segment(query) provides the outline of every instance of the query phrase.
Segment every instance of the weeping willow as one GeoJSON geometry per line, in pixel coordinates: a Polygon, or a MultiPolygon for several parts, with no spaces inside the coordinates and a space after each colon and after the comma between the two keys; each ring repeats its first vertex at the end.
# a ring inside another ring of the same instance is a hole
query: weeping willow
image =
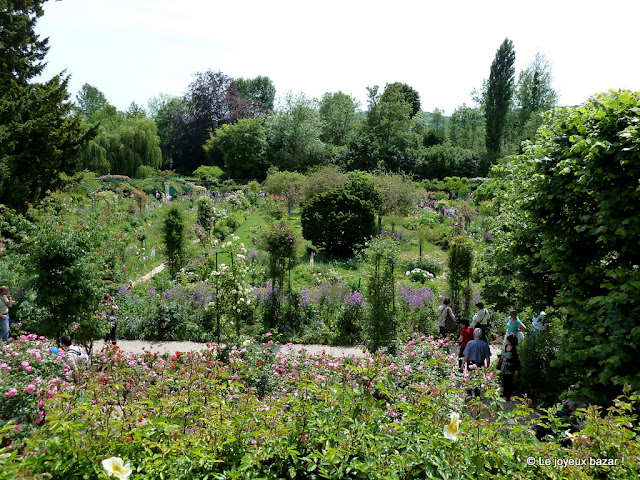
{"type": "Polygon", "coordinates": [[[119,122],[114,122],[104,127],[100,127],[98,134],[83,150],[80,155],[83,167],[101,174],[116,174],[134,177],[141,167],[160,168],[162,157],[155,121],[144,118],[126,118],[119,122]]]}

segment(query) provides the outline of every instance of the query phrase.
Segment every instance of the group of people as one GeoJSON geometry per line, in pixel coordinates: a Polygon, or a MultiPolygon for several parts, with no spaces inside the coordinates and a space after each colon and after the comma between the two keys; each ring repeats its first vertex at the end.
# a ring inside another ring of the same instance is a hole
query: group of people
{"type": "MultiPolygon", "coordinates": [[[[460,346],[459,355],[459,365],[461,370],[472,368],[484,367],[489,368],[491,361],[491,350],[489,345],[488,334],[490,326],[490,314],[481,301],[476,304],[477,311],[473,316],[471,322],[466,317],[459,320],[461,328],[458,340],[460,346]]],[[[498,356],[498,364],[497,368],[501,373],[504,397],[510,401],[513,390],[513,382],[515,373],[521,367],[517,349],[518,345],[524,338],[524,334],[528,327],[520,320],[515,309],[511,309],[505,322],[506,328],[503,350],[498,356]]],[[[446,297],[438,310],[438,323],[440,334],[443,338],[449,335],[453,330],[455,315],[450,305],[450,300],[446,297]]],[[[540,332],[546,332],[552,327],[546,320],[546,313],[543,311],[532,319],[533,330],[540,332]]]]}

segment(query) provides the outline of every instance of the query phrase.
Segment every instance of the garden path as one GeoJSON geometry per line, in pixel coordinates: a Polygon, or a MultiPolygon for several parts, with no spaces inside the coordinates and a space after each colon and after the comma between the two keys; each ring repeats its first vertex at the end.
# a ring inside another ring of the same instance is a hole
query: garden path
{"type": "MultiPolygon", "coordinates": [[[[150,341],[128,340],[119,340],[118,345],[122,351],[136,353],[146,353],[150,351],[154,351],[173,354],[178,351],[184,352],[205,350],[209,348],[212,344],[201,343],[188,341],[150,341]]],[[[277,353],[297,352],[303,349],[312,355],[318,355],[323,353],[328,356],[337,357],[352,356],[361,358],[370,355],[364,347],[344,346],[311,345],[297,344],[286,344],[284,345],[276,345],[275,349],[277,353]]],[[[501,349],[499,346],[491,345],[492,356],[491,360],[493,366],[497,361],[497,356],[501,349]]],[[[457,351],[457,347],[452,347],[452,351],[457,351]]]]}
{"type": "Polygon", "coordinates": [[[131,285],[134,286],[139,283],[146,281],[150,279],[158,273],[162,271],[167,267],[166,263],[162,263],[162,264],[156,267],[146,274],[133,281],[131,285]]]}

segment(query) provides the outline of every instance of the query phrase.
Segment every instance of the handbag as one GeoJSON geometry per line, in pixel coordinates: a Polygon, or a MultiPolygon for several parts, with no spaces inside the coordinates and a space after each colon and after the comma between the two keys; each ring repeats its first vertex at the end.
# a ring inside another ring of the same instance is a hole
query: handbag
{"type": "Polygon", "coordinates": [[[503,362],[503,357],[499,357],[496,369],[501,371],[503,362]]]}

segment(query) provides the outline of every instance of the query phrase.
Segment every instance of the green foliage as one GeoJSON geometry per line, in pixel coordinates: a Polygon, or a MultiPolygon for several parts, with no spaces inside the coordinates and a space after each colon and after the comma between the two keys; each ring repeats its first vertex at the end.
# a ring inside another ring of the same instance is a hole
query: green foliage
{"type": "Polygon", "coordinates": [[[402,170],[406,172],[412,171],[421,151],[421,136],[412,130],[412,105],[403,99],[405,98],[397,92],[383,100],[379,94],[377,86],[369,89],[369,110],[361,129],[350,143],[347,162],[350,169],[371,170],[378,168],[393,171],[402,170]]]}
{"type": "Polygon", "coordinates": [[[418,92],[407,84],[399,82],[395,82],[390,84],[386,84],[385,89],[380,100],[384,102],[395,102],[400,101],[408,103],[411,107],[411,111],[410,116],[413,117],[420,111],[420,96],[418,92]]]}
{"type": "Polygon", "coordinates": [[[300,192],[303,190],[305,183],[305,176],[298,172],[280,171],[275,171],[268,174],[263,186],[266,192],[276,195],[282,195],[292,188],[300,192]]]}
{"type": "Polygon", "coordinates": [[[357,101],[352,97],[340,91],[333,93],[325,93],[320,101],[319,108],[319,114],[322,121],[322,130],[321,141],[338,146],[348,145],[359,123],[359,116],[356,109],[358,105],[357,101]]]}
{"type": "Polygon", "coordinates": [[[469,237],[460,235],[453,238],[451,242],[448,263],[448,272],[449,288],[452,307],[468,317],[470,306],[468,303],[470,297],[466,296],[467,304],[462,305],[462,290],[470,287],[470,283],[473,266],[474,254],[474,241],[469,237]]]}
{"type": "Polygon", "coordinates": [[[340,171],[336,166],[324,166],[312,171],[307,174],[305,183],[303,189],[304,197],[308,200],[318,194],[327,192],[336,188],[347,182],[348,176],[340,171]]]}
{"type": "Polygon", "coordinates": [[[67,229],[59,225],[47,230],[41,230],[30,240],[28,261],[33,277],[33,288],[37,293],[34,302],[39,314],[38,331],[42,334],[57,339],[63,334],[71,334],[79,342],[90,345],[95,337],[100,337],[103,333],[104,325],[97,321],[95,310],[100,298],[100,287],[98,273],[91,262],[91,257],[86,254],[90,251],[92,240],[92,231],[67,229]]]}
{"type": "Polygon", "coordinates": [[[381,197],[373,185],[363,179],[356,179],[343,186],[327,192],[319,194],[304,203],[301,210],[301,222],[303,236],[323,251],[342,258],[347,258],[363,248],[364,244],[375,232],[375,213],[376,205],[381,205],[381,197]]]}
{"type": "Polygon", "coordinates": [[[447,137],[452,146],[472,151],[481,156],[485,151],[485,119],[480,109],[469,107],[464,103],[454,111],[447,124],[447,137]]]}
{"type": "Polygon", "coordinates": [[[372,183],[376,186],[382,197],[382,204],[379,210],[380,215],[387,215],[392,214],[407,215],[414,206],[418,198],[418,191],[416,185],[408,175],[381,172],[371,177],[372,183]]]}
{"type": "Polygon", "coordinates": [[[220,181],[227,177],[227,175],[220,167],[214,166],[204,166],[204,165],[197,168],[193,173],[193,177],[200,180],[211,181],[220,181]]]}
{"type": "Polygon", "coordinates": [[[399,248],[396,240],[390,237],[379,237],[371,241],[366,253],[371,263],[371,271],[368,284],[367,299],[370,306],[370,313],[367,324],[367,343],[370,351],[375,353],[381,348],[395,353],[396,345],[397,321],[395,305],[395,270],[399,248]]]}
{"type": "Polygon", "coordinates": [[[77,111],[82,114],[86,122],[95,123],[98,119],[98,114],[105,109],[109,105],[107,100],[103,93],[95,87],[89,84],[84,83],[76,95],[77,111]]]}
{"type": "Polygon", "coordinates": [[[265,76],[258,76],[252,79],[241,78],[234,80],[233,85],[237,90],[252,106],[257,113],[265,113],[273,109],[276,92],[276,88],[270,78],[265,76]]]}
{"type": "Polygon", "coordinates": [[[515,52],[512,41],[506,38],[499,48],[491,66],[484,105],[486,124],[486,147],[488,154],[493,158],[500,157],[501,146],[504,134],[507,115],[511,106],[515,77],[515,52]]]}
{"type": "Polygon", "coordinates": [[[204,145],[205,154],[211,163],[216,163],[220,155],[225,168],[231,178],[241,179],[262,177],[266,169],[265,156],[267,144],[262,118],[247,118],[238,120],[235,124],[225,124],[211,133],[210,137],[204,145]]]}
{"type": "Polygon", "coordinates": [[[559,330],[542,333],[531,328],[524,341],[520,342],[517,347],[519,357],[521,364],[517,374],[517,391],[524,393],[539,404],[552,405],[557,402],[563,392],[568,386],[563,379],[561,367],[555,362],[559,351],[564,350],[564,345],[556,335],[559,330]]]}
{"type": "Polygon", "coordinates": [[[265,123],[268,145],[268,153],[269,163],[281,169],[293,171],[303,170],[310,166],[321,163],[325,154],[325,147],[320,138],[322,134],[322,121],[319,114],[316,101],[307,98],[303,95],[294,96],[288,92],[281,104],[265,118],[265,123]]]}
{"type": "Polygon", "coordinates": [[[36,202],[45,197],[48,191],[58,188],[62,185],[61,173],[71,174],[75,171],[77,162],[77,149],[93,135],[93,130],[83,134],[80,115],[71,115],[72,107],[67,90],[68,78],[61,74],[41,83],[38,78],[45,65],[44,58],[48,50],[48,40],[39,38],[35,33],[36,21],[43,15],[42,0],[27,0],[27,1],[4,3],[0,11],[0,47],[2,54],[0,72],[0,203],[25,212],[28,204],[36,202]]]}
{"type": "Polygon", "coordinates": [[[164,221],[163,233],[168,262],[169,270],[172,277],[175,277],[184,264],[185,258],[185,224],[183,212],[180,207],[173,205],[167,212],[164,221]]]}
{"type": "Polygon", "coordinates": [[[474,177],[481,173],[481,160],[478,154],[473,151],[447,145],[437,145],[424,149],[420,163],[416,167],[416,172],[420,178],[442,179],[449,176],[474,177]]]}
{"type": "MultiPolygon", "coordinates": [[[[212,349],[164,356],[152,351],[143,355],[113,354],[93,356],[94,365],[80,376],[78,386],[59,381],[46,389],[47,422],[26,437],[24,448],[3,450],[0,460],[5,478],[37,478],[46,472],[52,480],[107,477],[100,461],[117,455],[132,466],[132,478],[197,480],[208,478],[233,479],[286,478],[453,478],[552,478],[572,480],[604,477],[617,480],[637,478],[640,449],[633,430],[635,394],[629,392],[605,412],[593,406],[575,413],[587,425],[567,448],[560,445],[560,439],[538,442],[529,427],[534,411],[524,403],[509,412],[501,404],[494,375],[476,371],[463,380],[447,349],[422,336],[412,336],[399,355],[367,358],[336,358],[286,350],[277,356],[271,342],[231,344],[223,352],[212,349]],[[483,385],[484,401],[464,404],[464,388],[483,385]],[[455,441],[445,438],[443,431],[455,411],[461,420],[455,441]],[[553,459],[585,459],[586,466],[569,464],[560,470],[553,459]],[[588,459],[617,458],[616,466],[593,466],[588,459]],[[551,459],[551,465],[526,463],[528,458],[551,459]]],[[[1,431],[14,448],[21,440],[17,435],[26,426],[8,423],[1,431]]],[[[17,350],[18,355],[10,360],[16,368],[29,356],[25,350],[41,348],[33,339],[17,350]]],[[[544,421],[561,434],[568,426],[550,410],[544,421]]],[[[22,391],[24,382],[14,384],[22,391]]],[[[51,378],[43,377],[46,386],[51,378]]]]}
{"type": "Polygon", "coordinates": [[[162,154],[156,125],[154,121],[146,118],[121,118],[116,116],[114,111],[112,122],[101,122],[97,130],[97,135],[80,152],[80,160],[83,167],[101,174],[115,174],[135,177],[139,169],[144,166],[156,169],[161,166],[162,154]]]}
{"type": "Polygon", "coordinates": [[[637,178],[640,174],[640,159],[638,122],[639,94],[626,91],[612,91],[596,96],[583,106],[550,113],[533,146],[514,162],[498,167],[507,172],[509,189],[501,210],[502,227],[494,235],[496,247],[490,251],[489,262],[500,267],[493,270],[494,292],[521,292],[520,301],[529,299],[534,308],[544,308],[551,304],[564,308],[567,315],[567,335],[559,358],[570,381],[577,381],[591,397],[603,401],[616,395],[625,383],[638,386],[640,379],[634,367],[640,332],[633,320],[640,317],[637,300],[640,283],[638,250],[636,239],[640,233],[640,223],[634,213],[640,206],[637,178]]]}

